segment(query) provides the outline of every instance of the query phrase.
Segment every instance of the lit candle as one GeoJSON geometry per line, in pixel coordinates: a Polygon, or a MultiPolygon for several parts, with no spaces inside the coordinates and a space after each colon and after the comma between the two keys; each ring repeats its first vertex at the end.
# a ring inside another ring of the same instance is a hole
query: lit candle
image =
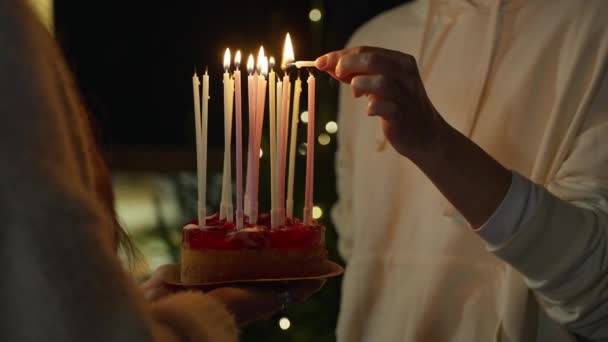
{"type": "Polygon", "coordinates": [[[202,195],[202,199],[199,199],[199,225],[204,227],[206,222],[205,220],[206,216],[206,190],[207,168],[207,155],[208,119],[209,97],[209,77],[207,68],[202,78],[203,79],[202,94],[202,118],[201,126],[202,130],[201,135],[201,163],[198,168],[201,176],[201,180],[199,186],[199,190],[202,195]],[[201,217],[203,221],[200,221],[201,217]]]}
{"type": "Polygon", "coordinates": [[[276,193],[275,171],[276,157],[276,104],[275,100],[276,90],[276,75],[274,71],[275,62],[274,57],[270,57],[269,62],[269,80],[268,78],[269,86],[269,116],[270,154],[270,163],[271,207],[271,218],[274,209],[276,208],[276,200],[277,202],[276,193]]]}
{"type": "Polygon", "coordinates": [[[236,118],[236,182],[236,223],[237,229],[243,229],[243,195],[242,154],[242,123],[241,75],[240,67],[241,59],[241,52],[237,51],[235,58],[235,69],[234,73],[235,91],[235,104],[236,110],[235,114],[236,118]]]}
{"type": "MultiPolygon", "coordinates": [[[[275,224],[271,227],[277,228],[285,225],[285,207],[286,203],[285,198],[285,183],[287,140],[289,116],[290,100],[290,94],[291,86],[288,72],[286,72],[283,79],[283,91],[280,118],[280,124],[279,145],[278,149],[279,153],[278,160],[278,170],[277,174],[278,182],[278,189],[279,207],[277,211],[277,216],[278,220],[275,219],[275,224]]],[[[282,66],[295,60],[293,49],[289,33],[286,36],[283,52],[282,66]]]]}
{"type": "Polygon", "coordinates": [[[220,219],[226,219],[227,222],[233,222],[232,190],[231,171],[231,144],[232,122],[234,87],[234,81],[230,76],[229,71],[231,60],[230,50],[227,48],[224,58],[224,68],[225,72],[223,76],[224,100],[224,132],[225,144],[224,155],[222,193],[220,207],[220,219]]]}
{"type": "MultiPolygon", "coordinates": [[[[281,121],[280,113],[282,106],[283,84],[280,78],[277,80],[276,87],[276,109],[277,107],[276,119],[275,136],[280,136],[280,119],[281,121]]],[[[279,153],[278,149],[279,147],[278,142],[275,147],[276,151],[277,159],[279,153]]],[[[277,194],[278,196],[278,191],[277,194]]]]}
{"type": "Polygon", "coordinates": [[[315,135],[314,131],[315,121],[315,79],[311,72],[307,80],[308,86],[308,122],[306,170],[305,197],[303,215],[303,221],[304,225],[312,225],[313,194],[314,166],[314,155],[315,135]]]}
{"type": "Polygon", "coordinates": [[[279,227],[281,219],[279,196],[279,190],[278,169],[280,166],[278,159],[280,155],[280,139],[281,115],[283,91],[283,84],[280,78],[279,78],[276,85],[276,105],[277,111],[276,116],[275,139],[275,160],[273,174],[271,181],[273,184],[273,196],[275,200],[271,205],[271,227],[279,227]]]}
{"type": "Polygon", "coordinates": [[[202,143],[201,111],[200,102],[200,90],[199,92],[200,81],[195,69],[192,79],[194,104],[195,128],[196,149],[197,163],[197,175],[198,201],[197,203],[199,228],[205,228],[205,218],[206,214],[205,209],[205,190],[203,182],[202,143]]]}
{"type": "Polygon", "coordinates": [[[254,159],[257,155],[254,149],[255,123],[256,103],[257,101],[256,94],[257,76],[254,76],[254,57],[250,54],[247,61],[248,81],[248,106],[249,122],[248,147],[246,184],[245,201],[245,215],[249,217],[249,222],[252,223],[252,200],[251,196],[253,189],[253,171],[254,159]]]}
{"type": "Polygon", "coordinates": [[[300,95],[302,90],[301,84],[302,84],[300,77],[298,76],[294,86],[294,95],[292,117],[291,122],[290,145],[289,153],[288,176],[286,207],[286,213],[287,217],[293,217],[293,197],[294,187],[295,165],[295,159],[297,139],[297,132],[298,124],[300,95]]]}
{"type": "MultiPolygon", "coordinates": [[[[257,81],[256,122],[255,121],[256,130],[254,138],[255,142],[255,152],[259,153],[261,142],[264,114],[267,81],[265,77],[268,73],[268,60],[264,55],[264,50],[261,46],[258,58],[258,73],[259,73],[257,81]]],[[[253,188],[251,196],[252,206],[252,216],[250,219],[253,224],[257,223],[258,213],[258,202],[259,180],[259,155],[256,154],[254,160],[253,173],[253,188]]]]}

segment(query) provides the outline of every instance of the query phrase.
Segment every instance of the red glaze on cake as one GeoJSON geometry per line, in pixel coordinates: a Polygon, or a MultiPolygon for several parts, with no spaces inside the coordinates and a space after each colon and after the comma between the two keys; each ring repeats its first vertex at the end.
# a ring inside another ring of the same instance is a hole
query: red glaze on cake
{"type": "Polygon", "coordinates": [[[181,273],[182,282],[186,284],[198,284],[212,282],[258,279],[310,276],[319,272],[319,268],[327,258],[327,251],[325,245],[325,228],[315,222],[310,226],[304,226],[300,221],[287,218],[286,226],[270,230],[270,218],[268,214],[261,214],[256,225],[245,224],[245,228],[237,231],[234,224],[221,221],[217,214],[206,218],[206,229],[199,229],[196,220],[186,224],[183,230],[181,273]]]}
{"type": "MultiPolygon", "coordinates": [[[[288,249],[299,249],[314,248],[324,244],[324,227],[315,223],[311,226],[305,226],[297,220],[287,219],[286,226],[273,230],[269,229],[269,215],[261,215],[257,226],[247,224],[244,229],[237,231],[234,224],[219,220],[218,215],[208,217],[206,221],[206,229],[185,228],[183,235],[183,244],[192,249],[254,249],[265,248],[288,249]]],[[[197,226],[198,220],[187,223],[186,228],[190,225],[197,226]]]]}

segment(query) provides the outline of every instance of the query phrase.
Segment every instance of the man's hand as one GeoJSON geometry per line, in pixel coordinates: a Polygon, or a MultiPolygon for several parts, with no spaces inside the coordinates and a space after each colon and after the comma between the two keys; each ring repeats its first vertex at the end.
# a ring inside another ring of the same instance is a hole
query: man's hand
{"type": "Polygon", "coordinates": [[[381,117],[384,132],[389,142],[400,154],[411,159],[415,159],[420,155],[430,150],[436,142],[440,130],[445,126],[445,122],[436,110],[427,95],[419,74],[415,58],[411,56],[400,52],[374,47],[359,47],[329,53],[316,59],[316,65],[318,69],[327,72],[339,81],[350,84],[355,97],[368,96],[368,114],[381,117]]]}
{"type": "Polygon", "coordinates": [[[320,70],[327,72],[338,80],[351,85],[354,95],[358,97],[365,95],[368,99],[368,114],[381,116],[385,136],[398,153],[408,158],[418,166],[474,228],[480,227],[495,211],[507,192],[511,182],[511,173],[473,142],[448,124],[436,110],[428,97],[422,82],[414,57],[400,52],[373,47],[359,47],[329,53],[316,59],[316,67],[320,70]]]}

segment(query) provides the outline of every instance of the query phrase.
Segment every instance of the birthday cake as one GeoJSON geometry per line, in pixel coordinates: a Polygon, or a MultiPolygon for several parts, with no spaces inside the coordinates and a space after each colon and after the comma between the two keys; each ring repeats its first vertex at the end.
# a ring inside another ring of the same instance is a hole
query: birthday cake
{"type": "Polygon", "coordinates": [[[323,262],[327,260],[327,250],[325,244],[325,228],[315,222],[309,226],[304,225],[296,219],[287,218],[285,226],[271,230],[269,214],[261,214],[256,225],[246,224],[243,229],[237,230],[234,224],[220,220],[218,215],[207,217],[205,227],[201,229],[195,220],[184,226],[181,250],[181,283],[186,284],[203,284],[217,282],[242,281],[258,279],[277,279],[320,275],[323,271],[323,262]]]}

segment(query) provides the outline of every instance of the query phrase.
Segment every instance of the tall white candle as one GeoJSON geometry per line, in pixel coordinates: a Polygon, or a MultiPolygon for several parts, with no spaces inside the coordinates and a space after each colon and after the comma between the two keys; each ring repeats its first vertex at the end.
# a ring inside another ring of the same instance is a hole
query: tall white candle
{"type": "MultiPolygon", "coordinates": [[[[208,150],[207,146],[208,140],[208,122],[209,100],[209,79],[208,70],[206,69],[202,79],[203,79],[202,92],[202,103],[201,138],[201,165],[199,170],[201,177],[200,187],[199,190],[202,195],[202,199],[200,199],[199,210],[199,218],[202,217],[203,227],[205,222],[206,214],[206,190],[207,168],[207,154],[208,150]]],[[[201,226],[200,222],[198,226],[201,226]]]]}
{"type": "Polygon", "coordinates": [[[195,69],[192,80],[193,90],[195,125],[196,152],[197,166],[197,179],[198,199],[197,203],[199,228],[205,228],[205,198],[202,171],[203,173],[202,152],[202,135],[201,118],[200,95],[200,89],[199,91],[200,81],[195,69]]]}
{"type": "Polygon", "coordinates": [[[302,83],[299,75],[294,85],[293,107],[291,123],[290,144],[289,154],[288,175],[287,195],[286,204],[286,213],[287,217],[293,217],[293,202],[295,167],[295,159],[297,139],[297,133],[299,117],[299,107],[300,97],[302,89],[301,85],[302,83]]]}
{"type": "Polygon", "coordinates": [[[240,72],[241,54],[238,50],[235,57],[235,69],[234,73],[235,91],[235,100],[236,132],[235,131],[236,138],[236,216],[236,225],[237,229],[242,229],[244,224],[243,215],[243,177],[242,170],[243,166],[242,157],[242,108],[241,85],[241,70],[240,72]]]}
{"type": "Polygon", "coordinates": [[[307,80],[308,86],[308,117],[307,152],[305,196],[303,215],[303,221],[304,225],[312,225],[313,194],[314,168],[314,153],[315,137],[314,133],[315,125],[315,78],[311,72],[307,80]]]}
{"type": "Polygon", "coordinates": [[[281,227],[285,225],[285,174],[287,142],[287,136],[289,116],[290,94],[291,86],[288,74],[286,73],[283,79],[283,89],[282,104],[280,118],[280,127],[278,148],[279,152],[277,164],[278,171],[276,172],[278,183],[278,194],[279,208],[277,212],[278,220],[273,228],[281,227]]]}
{"type": "Polygon", "coordinates": [[[255,118],[257,97],[256,98],[257,88],[257,78],[254,74],[254,59],[253,55],[249,55],[247,63],[248,79],[248,121],[249,125],[248,136],[248,147],[247,164],[246,187],[244,209],[245,215],[249,218],[249,222],[252,223],[252,200],[251,196],[253,189],[253,179],[254,171],[253,173],[254,158],[257,156],[254,150],[254,142],[256,122],[255,118]]]}
{"type": "MultiPolygon", "coordinates": [[[[286,71],[283,80],[283,91],[281,113],[280,142],[279,170],[278,175],[279,186],[280,216],[280,221],[279,226],[283,226],[285,223],[285,216],[286,198],[285,189],[286,177],[285,179],[286,171],[287,145],[290,101],[291,99],[291,85],[288,72],[286,71]]],[[[283,67],[295,60],[293,47],[289,33],[287,33],[284,44],[283,52],[282,65],[283,67]]]]}
{"type": "Polygon", "coordinates": [[[231,143],[232,123],[233,107],[234,85],[234,80],[231,79],[229,71],[231,60],[230,50],[227,48],[224,58],[224,66],[225,72],[223,76],[224,94],[224,136],[225,140],[223,172],[222,194],[220,206],[220,219],[226,219],[227,222],[233,222],[234,217],[233,213],[232,196],[231,159],[231,143]]]}
{"type": "MultiPolygon", "coordinates": [[[[281,121],[280,112],[282,107],[283,85],[283,84],[280,78],[277,80],[276,87],[276,107],[277,109],[276,118],[275,137],[279,136],[280,132],[280,119],[281,121]]],[[[278,148],[279,147],[278,143],[274,145],[276,150],[275,152],[278,157],[278,148]]]]}

